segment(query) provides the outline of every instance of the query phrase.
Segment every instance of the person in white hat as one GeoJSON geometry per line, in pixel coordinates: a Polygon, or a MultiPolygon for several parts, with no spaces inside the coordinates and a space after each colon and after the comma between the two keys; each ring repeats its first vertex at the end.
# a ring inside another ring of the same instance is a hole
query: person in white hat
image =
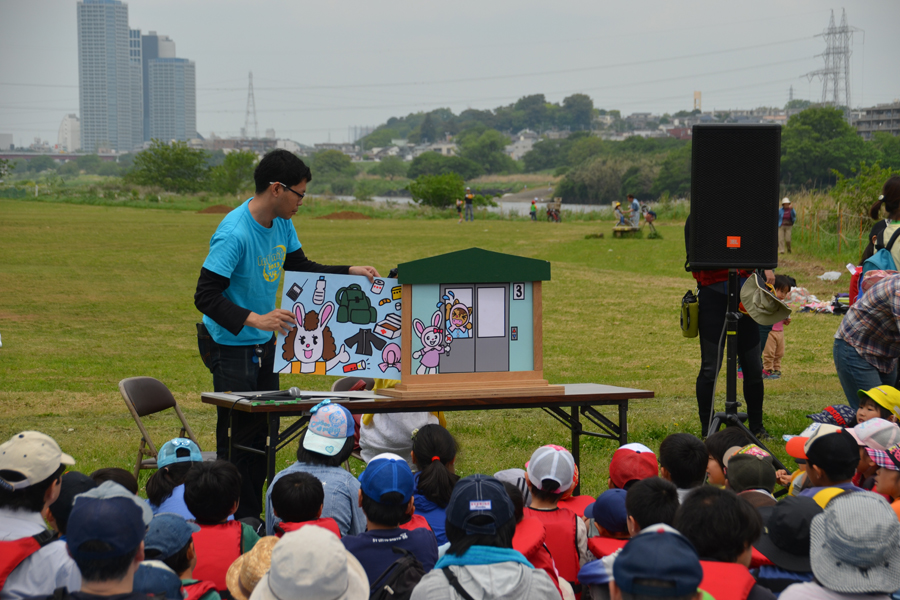
{"type": "Polygon", "coordinates": [[[778,231],[779,253],[791,253],[791,231],[792,227],[796,221],[796,211],[792,208],[790,199],[786,197],[781,202],[782,206],[779,210],[778,217],[778,231]]]}
{"type": "Polygon", "coordinates": [[[0,446],[0,574],[7,573],[6,579],[0,579],[0,599],[7,600],[50,595],[57,588],[64,586],[73,591],[81,588],[81,575],[75,563],[68,554],[64,543],[45,527],[41,512],[52,504],[59,496],[62,484],[61,477],[67,466],[76,463],[72,457],[62,452],[57,443],[47,435],[33,431],[26,431],[17,434],[0,446]]]}

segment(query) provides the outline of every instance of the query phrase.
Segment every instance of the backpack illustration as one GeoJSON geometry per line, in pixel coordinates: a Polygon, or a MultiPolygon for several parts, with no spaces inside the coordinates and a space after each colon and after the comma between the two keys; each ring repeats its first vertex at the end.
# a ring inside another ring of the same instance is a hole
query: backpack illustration
{"type": "Polygon", "coordinates": [[[339,290],[335,296],[338,307],[336,319],[338,323],[345,323],[349,322],[360,325],[365,325],[377,322],[377,313],[376,308],[372,307],[370,299],[366,295],[358,284],[352,284],[339,290]]]}

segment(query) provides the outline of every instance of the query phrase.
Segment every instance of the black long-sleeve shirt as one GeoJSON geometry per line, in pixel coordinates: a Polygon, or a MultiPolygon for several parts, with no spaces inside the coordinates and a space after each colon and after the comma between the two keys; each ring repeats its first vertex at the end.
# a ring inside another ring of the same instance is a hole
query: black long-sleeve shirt
{"type": "MultiPolygon", "coordinates": [[[[230,279],[205,268],[201,269],[194,298],[196,308],[234,335],[238,335],[251,311],[235,304],[225,297],[223,293],[230,285],[230,279]]],[[[299,271],[317,273],[348,274],[350,266],[333,266],[319,264],[308,259],[301,248],[293,252],[286,254],[283,268],[287,271],[299,271]]]]}

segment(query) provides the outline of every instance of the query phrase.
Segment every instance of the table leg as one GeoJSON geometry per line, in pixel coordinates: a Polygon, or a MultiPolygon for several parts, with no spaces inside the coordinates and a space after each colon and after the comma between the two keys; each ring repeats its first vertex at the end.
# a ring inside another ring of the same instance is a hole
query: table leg
{"type": "MultiPolygon", "coordinates": [[[[581,409],[577,406],[571,407],[571,439],[572,455],[576,466],[581,473],[580,460],[580,439],[582,430],[579,411],[581,409]]],[[[573,495],[580,495],[580,482],[573,491],[573,495]]]]}
{"type": "Polygon", "coordinates": [[[276,460],[279,438],[280,418],[277,413],[268,412],[268,431],[265,449],[266,453],[267,471],[266,476],[267,484],[271,484],[272,480],[274,479],[276,466],[276,460]]]}
{"type": "Polygon", "coordinates": [[[620,432],[619,437],[619,444],[622,446],[628,443],[627,417],[628,407],[628,400],[626,399],[619,402],[619,428],[620,432]]]}

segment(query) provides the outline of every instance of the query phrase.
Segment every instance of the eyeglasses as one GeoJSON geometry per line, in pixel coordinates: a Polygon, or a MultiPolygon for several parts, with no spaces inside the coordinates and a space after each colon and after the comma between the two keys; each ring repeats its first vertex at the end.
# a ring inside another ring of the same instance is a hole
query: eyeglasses
{"type": "Polygon", "coordinates": [[[306,193],[301,193],[294,190],[290,187],[280,182],[270,182],[270,185],[275,184],[280,185],[285,189],[297,195],[301,200],[305,197],[306,193]]]}

